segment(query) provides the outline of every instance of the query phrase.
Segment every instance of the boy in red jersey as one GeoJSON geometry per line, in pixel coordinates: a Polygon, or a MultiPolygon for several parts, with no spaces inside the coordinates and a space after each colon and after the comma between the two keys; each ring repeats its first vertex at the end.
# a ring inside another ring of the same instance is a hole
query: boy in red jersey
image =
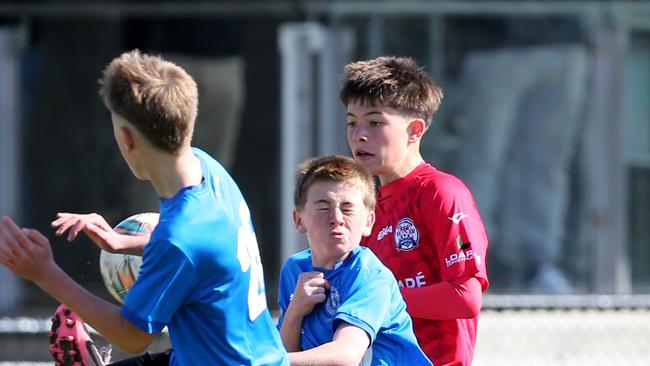
{"type": "Polygon", "coordinates": [[[442,100],[442,89],[410,58],[380,57],[372,60],[351,63],[345,67],[340,97],[347,110],[347,138],[354,158],[378,177],[381,185],[377,199],[376,220],[371,234],[362,244],[372,249],[397,278],[409,312],[413,319],[416,336],[422,348],[435,365],[471,365],[473,357],[479,312],[482,304],[482,293],[488,286],[485,258],[488,244],[483,224],[470,191],[462,181],[451,175],[438,170],[424,161],[420,152],[420,142],[442,100]]]}

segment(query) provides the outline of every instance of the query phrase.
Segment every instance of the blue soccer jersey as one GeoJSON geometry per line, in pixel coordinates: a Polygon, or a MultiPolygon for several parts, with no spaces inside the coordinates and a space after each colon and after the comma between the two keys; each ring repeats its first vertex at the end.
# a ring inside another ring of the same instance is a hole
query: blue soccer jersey
{"type": "Polygon", "coordinates": [[[291,256],[284,265],[281,272],[279,295],[279,305],[282,311],[278,324],[280,328],[300,273],[311,271],[323,272],[331,287],[327,294],[327,300],[315,306],[312,312],[303,319],[301,339],[302,350],[307,350],[332,341],[334,332],[341,320],[362,329],[370,336],[371,344],[360,365],[432,365],[420,348],[414,335],[411,318],[406,311],[406,307],[393,275],[370,250],[364,247],[356,247],[343,262],[339,263],[331,270],[312,267],[311,252],[308,248],[291,256]]]}
{"type": "Polygon", "coordinates": [[[258,248],[248,208],[236,184],[221,165],[201,150],[193,149],[194,153],[201,161],[203,180],[201,184],[184,188],[170,199],[161,199],[159,223],[145,248],[139,276],[127,295],[121,313],[126,319],[147,333],[158,333],[167,325],[173,349],[170,365],[288,365],[288,358],[267,307],[264,282],[258,248]]]}

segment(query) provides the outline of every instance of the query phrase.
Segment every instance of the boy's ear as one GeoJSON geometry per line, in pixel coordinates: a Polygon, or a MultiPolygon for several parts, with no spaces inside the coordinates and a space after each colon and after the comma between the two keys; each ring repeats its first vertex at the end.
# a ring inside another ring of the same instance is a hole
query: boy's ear
{"type": "Polygon", "coordinates": [[[426,130],[426,124],[424,120],[420,118],[416,118],[411,120],[407,128],[407,130],[409,137],[409,142],[414,142],[421,139],[426,130]]]}
{"type": "Polygon", "coordinates": [[[374,225],[375,219],[375,214],[374,210],[368,213],[365,224],[362,229],[362,236],[365,237],[369,236],[371,234],[373,225],[374,225]]]}
{"type": "Polygon", "coordinates": [[[298,210],[294,210],[293,213],[293,217],[294,223],[298,232],[302,234],[306,234],[307,230],[303,223],[301,218],[300,213],[298,210]]]}
{"type": "Polygon", "coordinates": [[[135,146],[135,140],[133,134],[133,133],[129,128],[125,126],[120,126],[118,132],[119,143],[121,144],[125,151],[132,151],[135,146]]]}

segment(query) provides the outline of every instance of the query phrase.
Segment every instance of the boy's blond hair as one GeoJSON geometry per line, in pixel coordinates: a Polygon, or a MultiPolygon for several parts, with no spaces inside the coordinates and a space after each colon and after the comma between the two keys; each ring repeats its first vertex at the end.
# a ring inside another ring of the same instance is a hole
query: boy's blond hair
{"type": "Polygon", "coordinates": [[[357,103],[370,106],[384,106],[392,108],[403,114],[413,117],[421,118],[425,121],[427,128],[431,123],[433,114],[440,106],[443,96],[442,90],[423,69],[418,66],[413,59],[402,57],[388,57],[384,56],[370,60],[354,62],[345,66],[340,95],[341,100],[346,107],[351,103],[357,103]]]}
{"type": "Polygon", "coordinates": [[[183,145],[189,145],[192,137],[198,106],[198,91],[194,79],[180,67],[159,57],[140,53],[138,50],[124,53],[116,58],[106,67],[100,80],[100,93],[107,108],[132,124],[157,148],[170,153],[177,153],[183,145]]]}
{"type": "Polygon", "coordinates": [[[360,165],[351,158],[338,155],[330,155],[308,159],[300,165],[296,179],[294,198],[294,202],[296,210],[302,210],[306,204],[308,191],[311,186],[320,181],[339,182],[347,183],[357,187],[362,195],[363,202],[366,208],[371,211],[375,209],[375,184],[371,175],[360,165]]]}

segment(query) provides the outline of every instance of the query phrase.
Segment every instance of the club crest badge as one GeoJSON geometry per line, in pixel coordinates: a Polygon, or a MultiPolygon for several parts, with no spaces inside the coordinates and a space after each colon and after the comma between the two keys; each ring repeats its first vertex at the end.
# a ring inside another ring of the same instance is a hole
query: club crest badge
{"type": "Polygon", "coordinates": [[[420,235],[418,230],[416,226],[413,221],[409,218],[402,218],[398,223],[394,235],[395,243],[397,251],[409,251],[415,249],[419,245],[419,241],[420,235]]]}
{"type": "Polygon", "coordinates": [[[340,294],[339,296],[338,290],[334,287],[332,286],[329,291],[329,295],[327,298],[325,305],[325,309],[330,316],[334,316],[336,313],[341,303],[340,294]]]}

